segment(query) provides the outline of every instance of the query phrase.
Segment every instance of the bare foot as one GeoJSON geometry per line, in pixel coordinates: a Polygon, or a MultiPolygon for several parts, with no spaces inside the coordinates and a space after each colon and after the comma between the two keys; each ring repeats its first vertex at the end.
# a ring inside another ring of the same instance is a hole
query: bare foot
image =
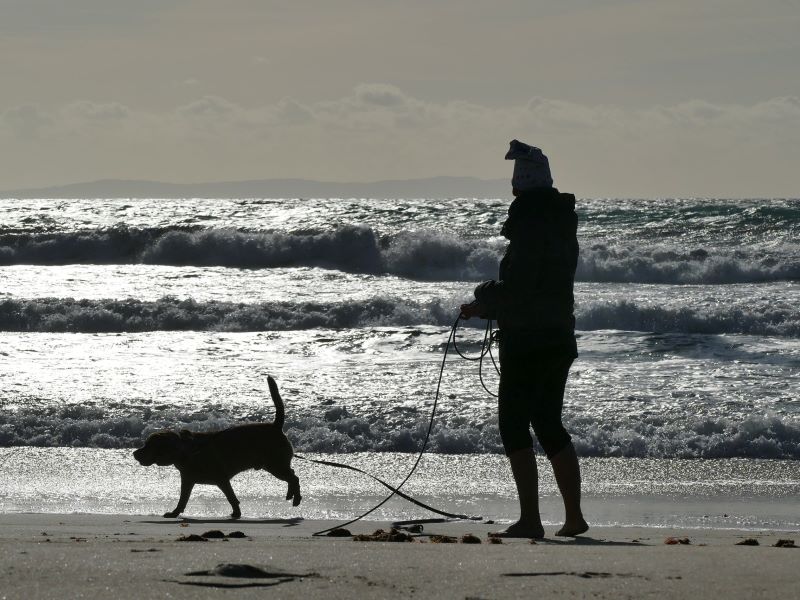
{"type": "Polygon", "coordinates": [[[581,517],[579,520],[571,521],[567,521],[562,528],[557,531],[555,535],[565,537],[573,537],[584,533],[588,531],[589,527],[585,520],[581,517]]]}
{"type": "Polygon", "coordinates": [[[490,532],[489,537],[518,538],[533,538],[540,539],[544,537],[544,530],[541,523],[525,523],[521,521],[518,521],[504,530],[496,532],[490,532]]]}

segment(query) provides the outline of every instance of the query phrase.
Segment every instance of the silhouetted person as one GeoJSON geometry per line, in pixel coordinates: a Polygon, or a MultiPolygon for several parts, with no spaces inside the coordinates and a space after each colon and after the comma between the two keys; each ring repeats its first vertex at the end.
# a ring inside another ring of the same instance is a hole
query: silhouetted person
{"type": "Polygon", "coordinates": [[[499,345],[501,372],[499,390],[499,425],[502,442],[510,463],[519,496],[520,520],[497,535],[538,538],[544,536],[538,505],[538,476],[530,425],[551,463],[565,506],[565,523],[556,535],[575,536],[588,530],[580,505],[580,471],[575,449],[561,419],[564,391],[570,367],[576,356],[573,284],[578,255],[577,222],[574,196],[553,189],[548,160],[540,149],[513,140],[505,158],[515,161],[512,185],[514,198],[500,233],[510,241],[499,266],[499,279],[483,282],[475,290],[475,301],[461,306],[462,315],[467,318],[474,316],[496,319],[500,328],[499,345]]]}

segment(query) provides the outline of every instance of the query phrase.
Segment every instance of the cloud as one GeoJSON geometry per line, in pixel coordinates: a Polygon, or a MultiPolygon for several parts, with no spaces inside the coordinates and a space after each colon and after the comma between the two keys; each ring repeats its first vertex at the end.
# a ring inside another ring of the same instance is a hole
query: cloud
{"type": "Polygon", "coordinates": [[[394,86],[385,84],[360,84],[355,89],[355,97],[359,103],[365,106],[375,106],[391,108],[405,106],[413,100],[406,95],[398,88],[394,86]]]}
{"type": "Polygon", "coordinates": [[[38,140],[41,136],[54,129],[56,122],[51,116],[35,105],[27,104],[11,108],[0,114],[0,134],[4,131],[13,139],[24,140],[38,140]]]}
{"type": "Polygon", "coordinates": [[[65,106],[62,112],[62,117],[80,120],[102,122],[107,123],[113,121],[117,121],[129,118],[131,114],[130,108],[120,103],[115,102],[107,103],[98,103],[86,101],[80,101],[65,106]]]}
{"type": "Polygon", "coordinates": [[[241,108],[235,104],[223,98],[215,96],[205,96],[202,98],[180,107],[176,111],[178,115],[191,119],[213,119],[226,118],[241,112],[241,108]]]}
{"type": "Polygon", "coordinates": [[[413,97],[394,85],[364,82],[339,99],[305,103],[287,97],[277,103],[248,107],[219,96],[205,96],[165,112],[148,112],[120,104],[83,101],[48,109],[29,104],[0,112],[0,147],[23,149],[0,167],[0,180],[5,188],[62,183],[65,172],[73,175],[65,180],[97,179],[111,176],[179,181],[229,180],[268,177],[303,177],[311,179],[352,180],[423,177],[442,174],[504,177],[509,169],[501,158],[508,140],[515,137],[541,146],[550,157],[557,183],[585,195],[764,195],[796,193],[795,173],[800,143],[800,99],[792,96],[771,98],[751,105],[714,103],[698,100],[637,110],[614,105],[587,105],[538,96],[521,105],[496,108],[462,101],[432,102],[413,97]],[[54,152],[62,158],[59,169],[49,170],[54,152]]]}

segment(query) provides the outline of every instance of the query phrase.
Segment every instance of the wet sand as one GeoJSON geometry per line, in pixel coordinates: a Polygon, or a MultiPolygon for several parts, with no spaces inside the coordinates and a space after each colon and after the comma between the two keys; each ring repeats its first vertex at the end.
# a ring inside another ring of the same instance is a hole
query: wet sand
{"type": "MultiPolygon", "coordinates": [[[[346,537],[312,537],[312,533],[337,523],[307,520],[170,520],[152,516],[49,514],[2,514],[0,518],[0,597],[9,599],[130,597],[135,598],[275,597],[312,599],[319,598],[500,598],[545,597],[590,598],[693,597],[760,598],[795,597],[800,549],[771,546],[781,539],[800,541],[800,532],[760,532],[714,529],[598,528],[577,539],[560,539],[551,535],[533,545],[527,540],[503,540],[503,544],[489,544],[486,535],[498,525],[463,522],[425,524],[413,542],[365,542],[346,537]],[[179,537],[199,536],[211,530],[243,532],[247,537],[178,542],[179,537]],[[460,537],[470,532],[481,540],[480,544],[434,543],[433,535],[460,537]],[[746,537],[758,540],[759,546],[735,545],[746,537]],[[664,544],[670,536],[690,543],[664,544]],[[242,565],[217,569],[220,564],[242,565]]],[[[353,534],[364,534],[391,527],[389,523],[363,522],[348,527],[353,534]]]]}

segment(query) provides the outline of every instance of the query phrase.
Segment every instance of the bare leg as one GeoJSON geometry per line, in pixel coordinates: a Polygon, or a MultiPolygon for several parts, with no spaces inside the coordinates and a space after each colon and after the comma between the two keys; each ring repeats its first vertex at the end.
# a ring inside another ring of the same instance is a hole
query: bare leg
{"type": "Polygon", "coordinates": [[[573,444],[571,442],[557,454],[550,458],[556,481],[562,496],[565,508],[565,522],[563,527],[556,532],[556,536],[575,536],[586,532],[589,527],[583,517],[580,504],[581,494],[581,481],[579,464],[573,444]]]}
{"type": "Polygon", "coordinates": [[[544,530],[540,518],[538,502],[538,474],[535,455],[531,448],[526,448],[510,453],[509,459],[518,494],[520,507],[520,519],[503,531],[491,533],[492,536],[507,537],[540,538],[544,537],[544,530]]]}

